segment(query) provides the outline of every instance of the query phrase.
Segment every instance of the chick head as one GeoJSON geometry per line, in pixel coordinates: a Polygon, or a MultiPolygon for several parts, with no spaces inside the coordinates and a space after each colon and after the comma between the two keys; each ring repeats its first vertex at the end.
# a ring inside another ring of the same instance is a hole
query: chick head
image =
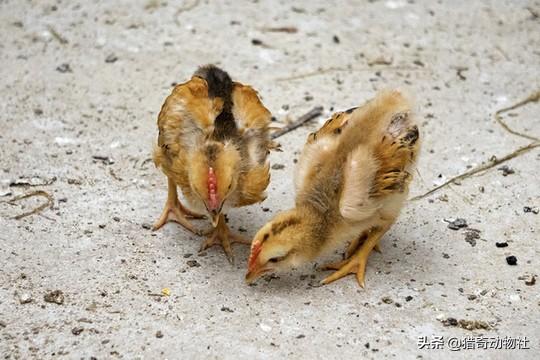
{"type": "Polygon", "coordinates": [[[189,177],[191,188],[203,204],[212,221],[213,225],[217,226],[221,212],[227,205],[227,201],[235,190],[238,183],[240,163],[240,153],[234,144],[230,142],[225,143],[217,142],[208,142],[198,151],[193,154],[190,159],[190,167],[189,177]]]}
{"type": "Polygon", "coordinates": [[[264,225],[256,234],[252,242],[250,255],[248,265],[248,271],[245,278],[248,283],[253,282],[264,273],[284,271],[293,267],[301,264],[309,259],[303,245],[305,235],[304,226],[304,220],[297,211],[293,209],[279,214],[271,221],[264,225]]]}

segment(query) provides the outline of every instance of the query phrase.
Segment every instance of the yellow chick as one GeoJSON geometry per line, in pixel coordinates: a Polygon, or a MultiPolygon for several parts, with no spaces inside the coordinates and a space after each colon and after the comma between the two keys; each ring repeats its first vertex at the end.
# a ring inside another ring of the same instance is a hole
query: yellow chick
{"type": "Polygon", "coordinates": [[[398,91],[384,91],[363,106],[334,114],[318,131],[309,135],[296,170],[295,182],[297,195],[294,208],[280,213],[258,231],[252,242],[246,277],[246,282],[252,282],[264,273],[282,271],[305,263],[345,245],[349,242],[343,261],[326,265],[324,268],[338,270],[323,280],[322,284],[327,284],[354,272],[359,286],[364,287],[364,277],[367,260],[371,251],[377,248],[379,241],[395,221],[407,197],[411,174],[420,146],[418,129],[408,101],[398,91]]]}
{"type": "Polygon", "coordinates": [[[225,71],[213,65],[208,65],[199,68],[189,81],[176,86],[164,102],[158,118],[158,142],[154,150],[154,162],[168,178],[168,197],[163,211],[153,228],[158,229],[169,221],[177,222],[192,232],[201,234],[188,219],[201,218],[205,214],[210,218],[213,228],[201,247],[201,251],[215,244],[222,245],[229,260],[233,261],[232,243],[250,244],[249,240],[231,232],[226,223],[224,213],[233,208],[246,206],[263,201],[266,197],[265,191],[270,180],[268,152],[277,146],[270,138],[271,114],[262,103],[257,93],[252,87],[233,81],[225,71]],[[178,199],[178,186],[190,207],[185,207],[178,199]]]}

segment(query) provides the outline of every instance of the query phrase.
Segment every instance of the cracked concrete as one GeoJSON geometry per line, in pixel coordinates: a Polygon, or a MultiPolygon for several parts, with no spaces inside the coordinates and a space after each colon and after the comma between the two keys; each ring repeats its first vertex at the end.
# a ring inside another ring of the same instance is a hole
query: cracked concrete
{"type": "MultiPolygon", "coordinates": [[[[186,80],[199,64],[215,62],[237,79],[255,86],[279,123],[294,119],[317,105],[324,105],[326,115],[280,138],[284,152],[271,154],[271,163],[285,166],[274,170],[266,202],[229,213],[233,229],[244,228],[249,237],[276,212],[293,204],[292,169],[307,134],[334,110],[345,109],[371,98],[378,89],[399,87],[416,97],[424,148],[410,197],[418,196],[453,177],[489,161],[493,156],[500,158],[531,142],[507,132],[494,120],[494,111],[512,105],[540,89],[540,26],[538,1],[460,1],[440,3],[421,1],[288,2],[284,1],[218,2],[191,0],[180,2],[154,0],[104,2],[0,1],[0,126],[0,202],[0,353],[7,359],[48,358],[344,358],[349,357],[397,359],[467,357],[538,359],[540,346],[539,287],[532,280],[540,268],[538,237],[540,197],[538,182],[540,151],[537,147],[509,161],[407,204],[398,222],[382,240],[382,254],[373,253],[368,264],[365,289],[359,289],[352,276],[324,287],[315,286],[324,274],[311,266],[245,286],[243,279],[248,248],[235,246],[237,265],[231,266],[219,248],[197,255],[200,240],[173,223],[154,233],[147,228],[160,213],[166,196],[166,180],[149,159],[156,133],[156,116],[173,83],[186,80]],[[469,336],[528,338],[528,350],[449,350],[447,340],[469,336]],[[9,204],[8,199],[40,189],[54,196],[53,207],[18,220],[12,218],[43,203],[46,198],[32,198],[9,204]],[[418,340],[422,337],[444,336],[444,349],[419,349],[418,340]],[[466,330],[457,320],[475,321],[488,329],[466,330]],[[447,221],[464,218],[469,228],[449,229],[447,221]],[[508,266],[506,256],[516,256],[518,265],[508,266]],[[287,31],[268,31],[273,27],[288,27],[287,31]],[[170,296],[160,296],[164,287],[170,290],[170,296]]],[[[512,129],[540,137],[539,103],[531,103],[501,115],[512,129]]]]}

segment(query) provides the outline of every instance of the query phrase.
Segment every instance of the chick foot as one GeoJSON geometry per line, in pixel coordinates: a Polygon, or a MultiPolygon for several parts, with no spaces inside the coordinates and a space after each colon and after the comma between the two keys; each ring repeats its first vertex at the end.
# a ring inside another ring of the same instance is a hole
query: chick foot
{"type": "Polygon", "coordinates": [[[183,206],[179,200],[178,201],[176,186],[172,180],[169,180],[168,198],[163,211],[158,220],[153,224],[153,230],[156,230],[160,228],[169,221],[177,222],[188,230],[198,235],[202,235],[201,231],[196,229],[187,219],[205,219],[204,215],[193,212],[183,206]]]}
{"type": "MultiPolygon", "coordinates": [[[[344,259],[340,261],[333,262],[325,264],[320,267],[320,270],[338,270],[346,264],[350,259],[357,251],[361,245],[365,242],[368,236],[369,231],[364,231],[361,235],[357,237],[348,245],[347,249],[344,254],[344,259]]],[[[377,243],[373,248],[374,251],[381,253],[380,247],[377,243]]]]}
{"type": "Polygon", "coordinates": [[[202,235],[201,231],[196,229],[187,219],[204,219],[206,216],[198,214],[192,212],[184,207],[177,199],[176,202],[167,202],[163,211],[161,215],[157,221],[153,224],[153,230],[157,230],[169,221],[173,221],[178,223],[191,232],[198,235],[202,235]]]}
{"type": "Polygon", "coordinates": [[[381,238],[390,226],[385,226],[383,227],[379,227],[372,229],[368,235],[366,240],[360,245],[355,254],[344,260],[337,262],[328,264],[323,267],[325,269],[332,269],[336,271],[321,281],[322,284],[328,284],[350,274],[356,274],[357,281],[360,287],[364,288],[365,284],[365,271],[368,259],[371,252],[376,246],[381,238]]]}
{"type": "Polygon", "coordinates": [[[203,242],[199,251],[203,251],[215,245],[221,245],[230,263],[234,265],[234,256],[231,245],[234,243],[251,244],[251,240],[238,235],[231,232],[226,224],[225,219],[223,214],[221,214],[218,222],[217,226],[208,233],[208,238],[203,242]]]}
{"type": "Polygon", "coordinates": [[[364,278],[365,274],[365,270],[367,262],[371,249],[368,250],[366,246],[362,246],[362,248],[354,255],[348,259],[339,262],[327,264],[324,269],[333,269],[338,270],[321,281],[322,284],[328,284],[350,274],[356,274],[356,278],[358,283],[360,287],[364,288],[365,284],[364,278]]]}

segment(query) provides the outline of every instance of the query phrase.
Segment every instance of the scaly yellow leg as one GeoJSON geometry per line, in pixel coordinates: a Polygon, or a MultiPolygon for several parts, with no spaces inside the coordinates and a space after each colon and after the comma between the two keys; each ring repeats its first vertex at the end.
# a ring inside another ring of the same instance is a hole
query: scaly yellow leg
{"type": "Polygon", "coordinates": [[[345,253],[345,259],[347,259],[351,257],[351,256],[355,254],[359,246],[361,246],[366,240],[368,236],[369,232],[370,231],[364,231],[364,232],[354,239],[349,245],[345,253]]]}
{"type": "Polygon", "coordinates": [[[201,219],[206,217],[200,214],[194,213],[183,206],[178,199],[176,184],[170,179],[168,179],[168,197],[163,212],[153,226],[153,230],[156,230],[160,228],[169,221],[173,221],[179,223],[188,230],[196,234],[202,233],[194,227],[187,219],[201,219]]]}
{"type": "Polygon", "coordinates": [[[364,231],[362,234],[352,240],[348,246],[346,251],[344,255],[344,260],[328,263],[321,266],[320,270],[338,270],[345,264],[346,264],[351,256],[354,255],[358,248],[366,239],[368,235],[369,231],[364,231]]]}
{"type": "Polygon", "coordinates": [[[347,259],[335,264],[329,264],[334,266],[339,269],[324,279],[321,284],[328,284],[341,278],[351,273],[355,273],[358,284],[363,288],[365,284],[365,271],[367,263],[367,260],[371,252],[378,243],[380,239],[389,228],[390,224],[385,226],[377,227],[371,229],[367,236],[367,238],[359,247],[354,255],[347,259]]]}

